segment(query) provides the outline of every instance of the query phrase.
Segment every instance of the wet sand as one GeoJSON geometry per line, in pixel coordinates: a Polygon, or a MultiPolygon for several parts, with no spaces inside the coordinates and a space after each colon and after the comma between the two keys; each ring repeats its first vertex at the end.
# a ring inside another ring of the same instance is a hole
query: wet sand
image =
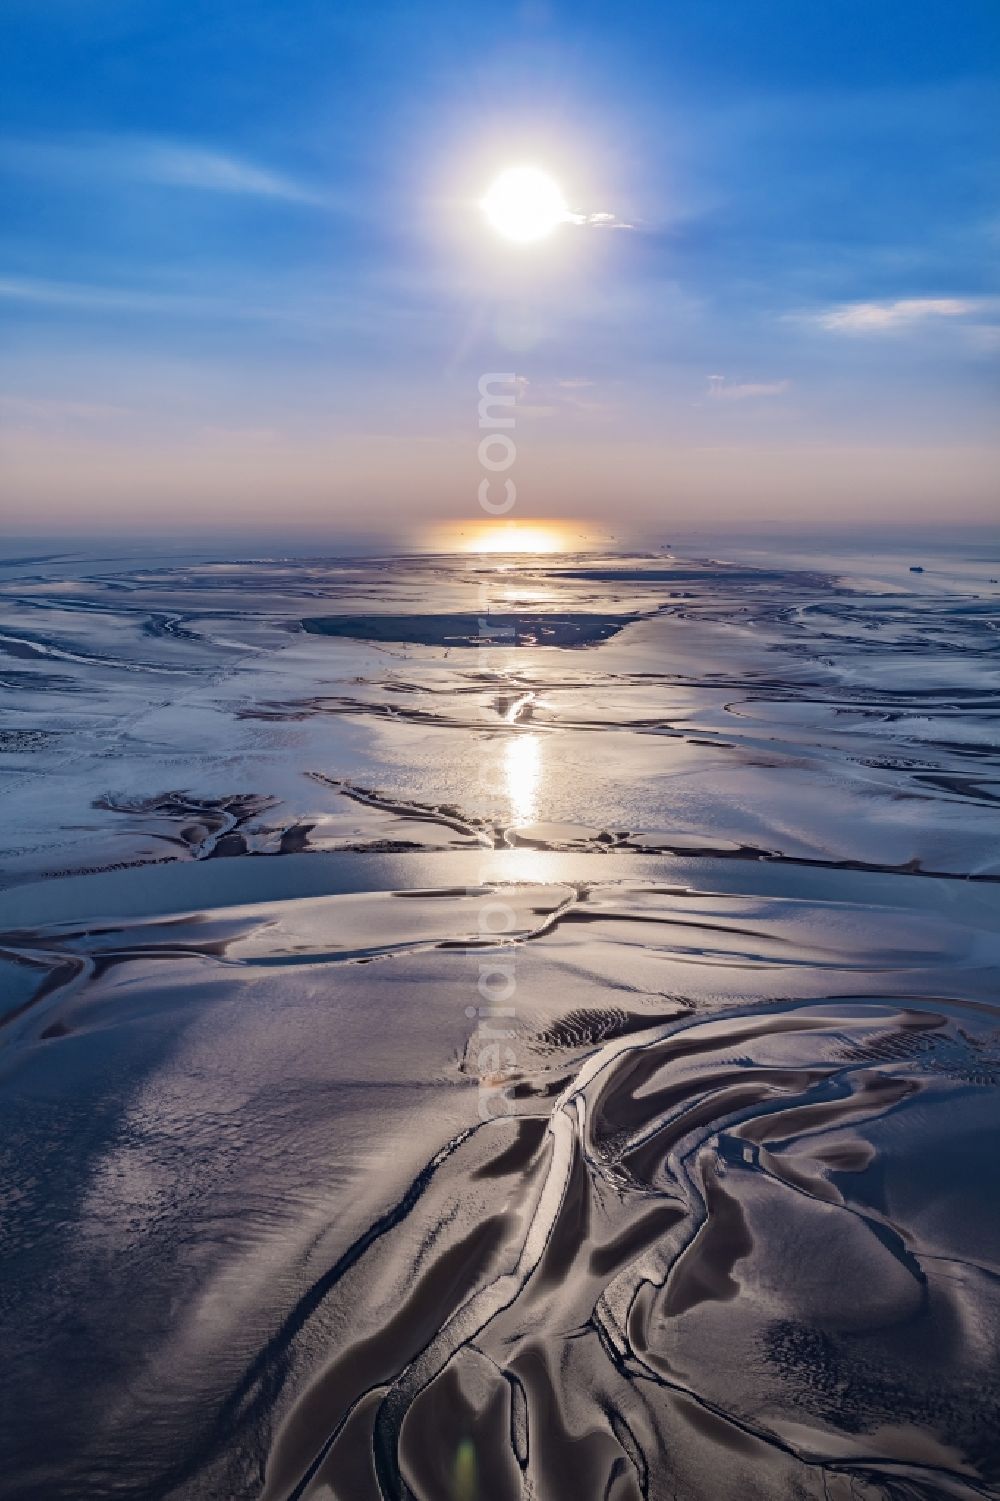
{"type": "Polygon", "coordinates": [[[260,565],[65,580],[46,559],[3,587],[0,632],[34,654],[37,677],[0,670],[11,685],[0,1028],[5,1314],[2,1498],[417,1498],[421,1501],[670,1501],[1000,1495],[1000,1216],[992,1186],[1000,1140],[1000,923],[996,602],[967,593],[861,591],[825,575],[688,564],[631,558],[497,575],[498,596],[534,596],[525,612],[639,618],[587,647],[508,646],[457,666],[444,643],[309,638],[298,625],[321,593],[342,614],[403,616],[432,580],[453,616],[482,581],[464,562],[260,565]]]}

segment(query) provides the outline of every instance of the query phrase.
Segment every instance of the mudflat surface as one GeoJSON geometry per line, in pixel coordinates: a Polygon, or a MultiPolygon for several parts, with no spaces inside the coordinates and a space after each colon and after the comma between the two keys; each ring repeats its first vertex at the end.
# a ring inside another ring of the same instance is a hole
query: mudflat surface
{"type": "Polygon", "coordinates": [[[658,557],[484,561],[453,558],[111,564],[78,557],[25,560],[0,585],[1,807],[0,1080],[5,1358],[0,1376],[0,1496],[19,1501],[249,1497],[711,1501],[1000,1495],[1000,1217],[992,1185],[1000,1142],[1000,804],[998,592],[975,567],[799,568],[658,557]],[[412,620],[478,623],[485,589],[489,616],[542,624],[465,650],[412,620]],[[574,620],[618,622],[606,638],[554,640],[544,630],[574,620]],[[318,638],[301,621],[333,617],[356,625],[318,638]]]}

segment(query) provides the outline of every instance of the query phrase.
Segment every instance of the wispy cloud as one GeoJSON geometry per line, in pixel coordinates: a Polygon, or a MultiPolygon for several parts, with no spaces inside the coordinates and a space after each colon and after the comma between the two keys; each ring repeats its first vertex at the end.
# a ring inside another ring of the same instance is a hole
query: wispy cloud
{"type": "Polygon", "coordinates": [[[824,328],[835,332],[856,333],[871,333],[900,330],[941,318],[961,318],[977,312],[981,304],[975,300],[960,298],[924,298],[847,303],[815,315],[815,320],[824,328]]]}
{"type": "Polygon", "coordinates": [[[111,312],[120,311],[162,314],[190,313],[197,314],[214,310],[225,311],[225,305],[210,300],[124,288],[88,285],[29,278],[0,276],[0,298],[49,306],[111,312]]]}
{"type": "Polygon", "coordinates": [[[623,220],[613,213],[604,211],[588,214],[572,215],[574,222],[598,229],[621,230],[634,230],[637,226],[623,220]]]}
{"type": "Polygon", "coordinates": [[[69,138],[10,139],[0,147],[0,160],[7,169],[41,175],[138,182],[183,189],[277,199],[303,203],[322,203],[321,196],[294,178],[220,149],[197,143],[145,136],[86,135],[69,138]]]}
{"type": "Polygon", "coordinates": [[[790,389],[791,382],[786,379],[770,382],[730,382],[723,374],[708,375],[708,396],[716,400],[743,400],[779,397],[790,389]]]}
{"type": "Polygon", "coordinates": [[[0,419],[33,423],[62,422],[66,421],[91,423],[112,420],[128,414],[129,408],[118,405],[41,397],[26,397],[14,394],[0,393],[0,419]]]}
{"type": "Polygon", "coordinates": [[[301,202],[320,202],[319,196],[288,177],[219,151],[171,143],[149,142],[137,155],[136,165],[151,180],[171,185],[209,191],[286,199],[301,202]]]}
{"type": "Polygon", "coordinates": [[[158,317],[293,325],[311,328],[326,326],[342,312],[343,304],[315,302],[306,309],[287,297],[266,296],[260,287],[253,295],[241,292],[238,287],[206,287],[198,294],[182,290],[76,283],[0,275],[0,300],[99,315],[125,314],[158,317]]]}
{"type": "Polygon", "coordinates": [[[621,219],[613,213],[605,211],[591,213],[571,212],[566,213],[566,222],[585,227],[607,230],[634,230],[637,226],[621,219]]]}
{"type": "Polygon", "coordinates": [[[388,329],[395,315],[395,306],[381,288],[365,293],[291,280],[256,278],[236,280],[229,274],[143,285],[132,282],[115,284],[83,283],[11,275],[0,272],[0,303],[61,310],[87,318],[120,317],[195,321],[198,325],[235,323],[280,328],[312,342],[333,332],[369,337],[381,317],[388,329]]]}
{"type": "Polygon", "coordinates": [[[517,379],[517,412],[519,417],[534,418],[561,417],[587,419],[603,419],[617,411],[613,404],[599,399],[591,394],[596,383],[586,378],[564,378],[538,383],[520,375],[517,379]]]}

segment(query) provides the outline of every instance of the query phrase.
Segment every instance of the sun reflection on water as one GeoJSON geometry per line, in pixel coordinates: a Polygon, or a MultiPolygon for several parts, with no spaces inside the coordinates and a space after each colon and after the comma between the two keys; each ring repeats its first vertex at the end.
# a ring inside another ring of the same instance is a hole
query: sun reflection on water
{"type": "Polygon", "coordinates": [[[540,736],[532,733],[515,733],[508,737],[505,745],[503,766],[507,794],[510,806],[510,822],[514,825],[529,824],[538,821],[538,796],[541,773],[541,753],[540,736]]]}

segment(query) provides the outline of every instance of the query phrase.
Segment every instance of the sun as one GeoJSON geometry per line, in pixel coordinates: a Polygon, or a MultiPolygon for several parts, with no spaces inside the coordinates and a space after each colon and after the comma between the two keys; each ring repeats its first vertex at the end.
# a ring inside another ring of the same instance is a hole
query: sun
{"type": "Polygon", "coordinates": [[[560,224],[572,221],[572,216],[558,183],[546,172],[534,166],[514,166],[500,173],[488,190],[480,205],[488,222],[503,237],[518,243],[528,243],[548,237],[560,224]]]}

